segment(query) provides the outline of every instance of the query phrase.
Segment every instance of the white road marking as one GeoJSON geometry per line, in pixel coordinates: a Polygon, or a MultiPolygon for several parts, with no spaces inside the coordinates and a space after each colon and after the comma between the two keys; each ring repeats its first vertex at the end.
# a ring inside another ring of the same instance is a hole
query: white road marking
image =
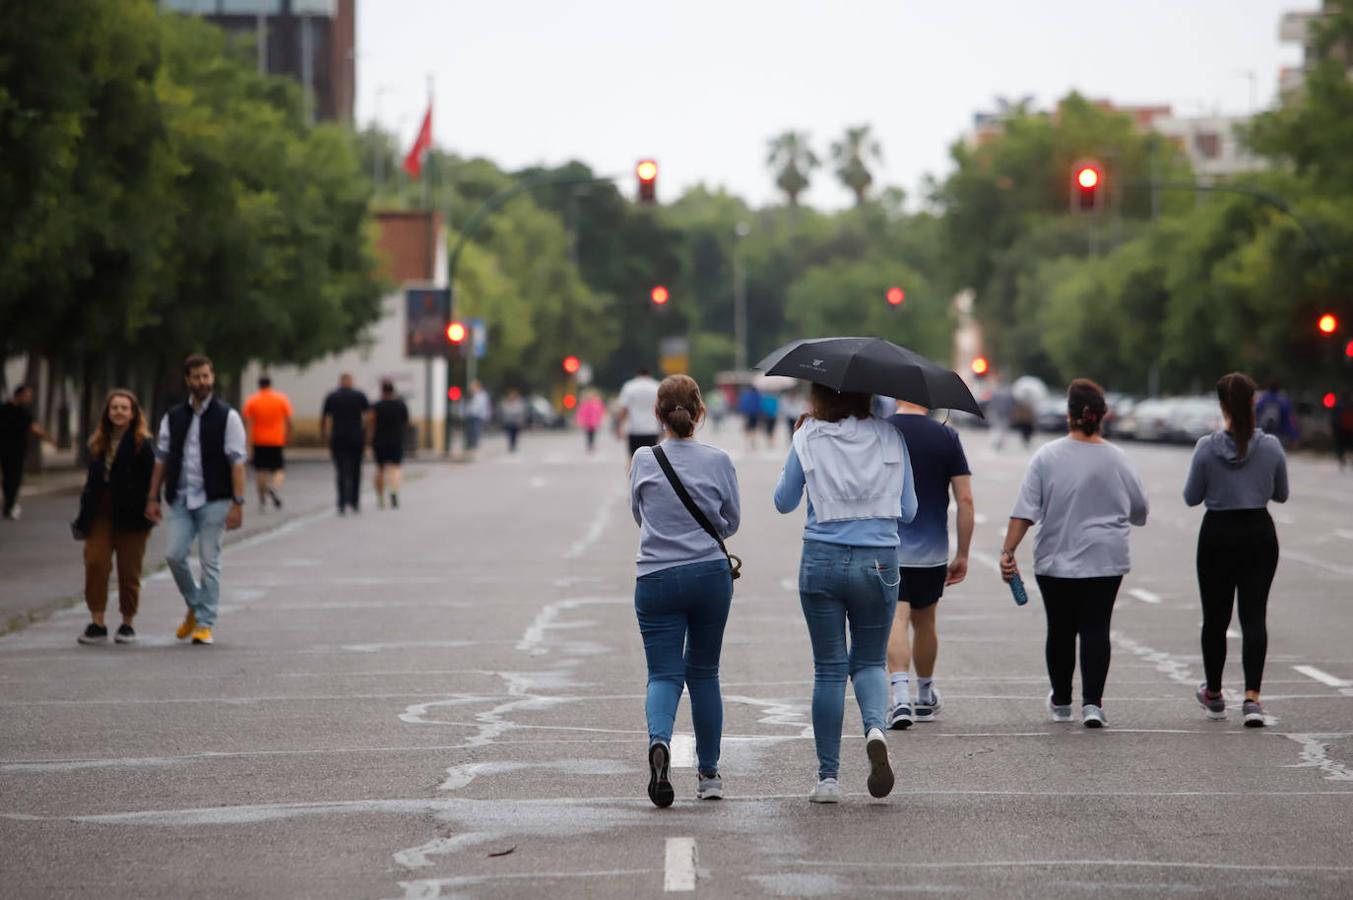
{"type": "Polygon", "coordinates": [[[1133,588],[1128,592],[1135,598],[1149,604],[1161,604],[1162,598],[1157,594],[1148,590],[1140,588],[1133,588]]]}
{"type": "Polygon", "coordinates": [[[674,733],[669,744],[671,768],[693,768],[696,764],[695,746],[694,735],[674,733]]]}
{"type": "Polygon", "coordinates": [[[989,520],[985,513],[977,512],[974,517],[974,521],[976,525],[985,525],[989,520]]]}
{"type": "Polygon", "coordinates": [[[1229,639],[1242,639],[1242,634],[1234,629],[1228,628],[1226,632],[1226,637],[1229,639]]]}
{"type": "Polygon", "coordinates": [[[585,534],[568,549],[562,556],[566,559],[578,559],[584,556],[603,534],[619,501],[619,495],[614,494],[604,497],[585,534]]]}
{"type": "Polygon", "coordinates": [[[1291,525],[1295,524],[1295,518],[1289,514],[1278,512],[1272,512],[1272,518],[1280,524],[1287,525],[1291,525]]]}
{"type": "Polygon", "coordinates": [[[688,837],[679,837],[666,839],[664,875],[664,892],[691,892],[695,891],[696,873],[696,848],[695,839],[688,837]]]}
{"type": "Polygon", "coordinates": [[[1353,682],[1330,674],[1318,668],[1308,665],[1295,665],[1291,667],[1296,671],[1314,680],[1336,688],[1344,688],[1353,687],[1353,682]]]}
{"type": "Polygon", "coordinates": [[[1280,553],[1281,557],[1335,574],[1347,576],[1353,576],[1353,567],[1331,563],[1311,555],[1286,549],[1282,549],[1280,553]]]}
{"type": "Polygon", "coordinates": [[[1335,529],[1333,533],[1337,536],[1349,540],[1353,540],[1353,530],[1349,529],[1335,529]]]}
{"type": "Polygon", "coordinates": [[[1338,735],[1324,734],[1284,734],[1283,737],[1301,744],[1302,748],[1300,756],[1303,761],[1294,767],[1305,767],[1316,768],[1325,773],[1326,780],[1343,781],[1353,781],[1353,771],[1349,767],[1330,759],[1328,755],[1328,741],[1338,735]]]}
{"type": "Polygon", "coordinates": [[[1179,656],[1155,649],[1128,638],[1120,632],[1113,631],[1110,636],[1115,645],[1124,650],[1134,654],[1155,666],[1156,670],[1164,674],[1172,681],[1192,687],[1196,687],[1198,680],[1191,672],[1189,660],[1179,656]]]}

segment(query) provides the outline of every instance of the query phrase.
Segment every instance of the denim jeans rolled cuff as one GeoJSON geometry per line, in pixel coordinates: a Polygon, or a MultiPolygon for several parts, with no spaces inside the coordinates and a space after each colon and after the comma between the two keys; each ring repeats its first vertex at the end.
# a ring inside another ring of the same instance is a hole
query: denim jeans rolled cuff
{"type": "Polygon", "coordinates": [[[676,713],[684,686],[689,688],[698,762],[701,772],[717,772],[720,753],[723,713],[719,679],[719,665],[723,636],[731,604],[732,581],[727,558],[666,568],[636,578],[635,609],[644,645],[648,674],[645,710],[650,741],[671,741],[676,713]]]}
{"type": "Polygon", "coordinates": [[[213,627],[217,618],[220,590],[220,559],[226,519],[232,500],[212,501],[196,509],[189,510],[181,497],[177,502],[171,505],[167,519],[167,540],[166,561],[176,584],[188,608],[193,612],[197,623],[204,627],[213,627]],[[200,584],[194,577],[189,558],[194,542],[198,543],[202,575],[200,584]]]}
{"type": "Polygon", "coordinates": [[[851,679],[861,716],[863,734],[874,728],[886,729],[888,707],[887,644],[896,607],[900,579],[895,548],[840,545],[805,540],[799,582],[801,604],[810,637],[814,661],[812,716],[820,778],[838,777],[846,679],[851,679]]]}

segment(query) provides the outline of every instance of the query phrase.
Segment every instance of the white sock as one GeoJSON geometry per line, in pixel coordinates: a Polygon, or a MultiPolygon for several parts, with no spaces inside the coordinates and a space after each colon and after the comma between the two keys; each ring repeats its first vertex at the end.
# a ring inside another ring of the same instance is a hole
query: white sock
{"type": "Polygon", "coordinates": [[[922,677],[918,676],[918,689],[917,696],[918,702],[933,702],[933,693],[932,689],[933,681],[933,677],[922,677]]]}
{"type": "Polygon", "coordinates": [[[894,706],[905,703],[910,704],[909,672],[896,672],[891,674],[892,700],[894,706]]]}

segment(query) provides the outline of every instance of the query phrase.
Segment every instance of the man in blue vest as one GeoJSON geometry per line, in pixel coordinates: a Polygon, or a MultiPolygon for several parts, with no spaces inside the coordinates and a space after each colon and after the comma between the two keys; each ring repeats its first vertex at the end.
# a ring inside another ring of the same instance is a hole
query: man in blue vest
{"type": "Polygon", "coordinates": [[[156,458],[145,516],[157,523],[164,519],[159,496],[162,484],[169,509],[167,563],[189,610],[176,635],[180,640],[191,638],[193,644],[211,644],[219,602],[220,556],[224,531],[241,527],[245,497],[246,438],[242,419],[234,409],[213,395],[214,375],[211,359],[195,354],[184,361],[184,374],[190,400],[171,408],[161,421],[155,452],[156,458]],[[202,577],[200,584],[195,580],[188,560],[193,542],[198,540],[202,577]]]}

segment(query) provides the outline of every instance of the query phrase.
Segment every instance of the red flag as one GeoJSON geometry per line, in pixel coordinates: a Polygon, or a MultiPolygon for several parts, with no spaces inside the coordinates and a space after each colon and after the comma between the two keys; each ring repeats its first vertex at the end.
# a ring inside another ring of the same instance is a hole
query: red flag
{"type": "Polygon", "coordinates": [[[432,109],[430,103],[416,139],[413,145],[404,159],[403,167],[410,177],[416,180],[420,177],[425,153],[432,147],[432,109]]]}

